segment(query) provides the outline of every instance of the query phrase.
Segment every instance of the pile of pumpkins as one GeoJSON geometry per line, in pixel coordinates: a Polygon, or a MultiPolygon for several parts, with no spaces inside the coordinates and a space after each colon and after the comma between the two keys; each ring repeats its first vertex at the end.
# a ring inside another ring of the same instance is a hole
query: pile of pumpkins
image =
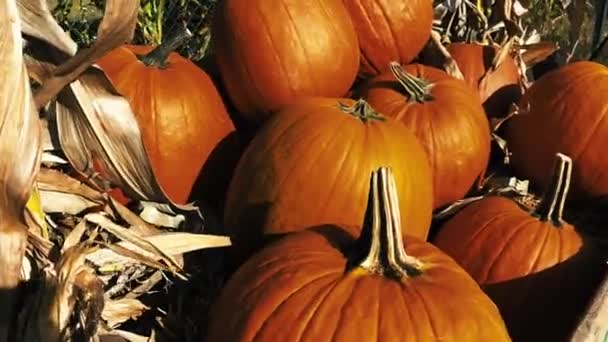
{"type": "MultiPolygon", "coordinates": [[[[133,108],[155,173],[167,194],[177,202],[204,200],[223,220],[224,229],[233,239],[231,259],[235,269],[212,310],[207,341],[566,341],[605,273],[606,254],[596,241],[562,218],[564,209],[608,194],[608,157],[601,146],[608,145],[608,67],[593,62],[575,62],[548,73],[523,92],[518,67],[510,56],[495,71],[487,64],[499,47],[474,43],[453,43],[447,47],[465,78],[460,80],[418,58],[432,32],[433,11],[432,0],[221,0],[215,10],[212,29],[213,59],[202,68],[168,50],[142,46],[124,46],[108,54],[98,63],[133,108]],[[487,170],[492,147],[489,117],[504,117],[515,102],[520,112],[503,125],[514,175],[545,191],[539,204],[531,211],[505,196],[489,196],[466,206],[429,236],[433,211],[460,200],[477,187],[487,170]]],[[[173,47],[180,37],[172,37],[165,45],[173,47]]]]}

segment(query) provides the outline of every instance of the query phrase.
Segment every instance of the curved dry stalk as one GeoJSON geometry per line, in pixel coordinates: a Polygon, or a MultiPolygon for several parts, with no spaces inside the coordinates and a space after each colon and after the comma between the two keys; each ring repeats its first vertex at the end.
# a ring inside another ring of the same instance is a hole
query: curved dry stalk
{"type": "Polygon", "coordinates": [[[0,229],[0,298],[0,341],[9,340],[9,329],[13,318],[22,263],[27,241],[27,231],[24,213],[26,203],[30,196],[31,189],[39,167],[41,152],[41,137],[38,116],[33,100],[22,52],[21,24],[16,0],[0,0],[0,73],[2,80],[0,84],[0,157],[0,229]]]}

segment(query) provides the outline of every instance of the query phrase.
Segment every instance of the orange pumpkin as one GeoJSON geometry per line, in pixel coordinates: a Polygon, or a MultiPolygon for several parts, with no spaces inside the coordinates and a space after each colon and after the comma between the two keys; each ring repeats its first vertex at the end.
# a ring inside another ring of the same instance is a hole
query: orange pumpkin
{"type": "Polygon", "coordinates": [[[603,152],[608,143],[608,67],[598,63],[582,61],[569,64],[545,75],[539,79],[527,90],[519,104],[520,114],[512,117],[506,124],[504,135],[511,155],[511,163],[514,169],[522,178],[529,179],[534,183],[546,187],[549,183],[543,171],[549,168],[552,162],[551,156],[558,152],[569,155],[573,158],[572,192],[571,201],[588,200],[608,194],[608,154],[603,152]]]}
{"type": "Polygon", "coordinates": [[[497,69],[492,70],[492,63],[499,50],[498,47],[471,43],[452,43],[446,47],[457,64],[463,75],[466,82],[479,93],[482,102],[485,110],[488,116],[498,118],[506,116],[509,112],[511,104],[515,103],[520,99],[522,92],[520,84],[520,80],[519,71],[514,59],[509,55],[506,56],[497,69]]]}
{"type": "MultiPolygon", "coordinates": [[[[409,228],[409,220],[403,220],[397,195],[398,186],[389,169],[383,168],[373,173],[369,188],[367,209],[358,227],[331,225],[292,234],[266,247],[246,262],[231,278],[212,307],[207,341],[258,342],[308,341],[363,342],[408,341],[490,341],[495,342],[510,341],[503,322],[496,307],[462,268],[435,247],[414,237],[406,236],[404,244],[401,223],[409,228]],[[356,241],[351,233],[358,235],[362,229],[361,237],[356,241]]],[[[355,195],[353,204],[361,199],[355,195]]]]}
{"type": "Polygon", "coordinates": [[[351,16],[357,32],[361,53],[361,63],[359,74],[362,77],[376,76],[380,73],[389,71],[389,63],[394,60],[404,64],[410,63],[420,52],[430,37],[433,19],[433,0],[343,0],[343,1],[351,16]]]}
{"type": "Polygon", "coordinates": [[[391,65],[392,73],[384,73],[373,79],[363,88],[362,96],[373,107],[386,115],[402,122],[413,131],[425,148],[431,162],[434,180],[434,209],[443,206],[464,197],[487,167],[490,153],[490,127],[477,95],[465,83],[450,76],[441,70],[417,64],[402,67],[394,61],[391,65]]]}
{"type": "Polygon", "coordinates": [[[181,38],[178,34],[159,47],[125,45],[110,52],[97,62],[121,94],[129,101],[138,122],[144,144],[155,175],[166,193],[175,202],[186,203],[196,182],[209,184],[200,192],[211,198],[218,196],[222,197],[228,182],[231,169],[236,163],[235,151],[238,147],[235,134],[235,129],[221,97],[209,76],[189,60],[172,51],[179,43],[181,38]],[[212,163],[207,163],[213,154],[219,157],[212,158],[212,163]]]}
{"type": "Polygon", "coordinates": [[[341,0],[224,0],[218,4],[212,28],[212,42],[218,66],[229,96],[241,115],[251,122],[258,123],[263,121],[273,112],[304,96],[315,96],[340,97],[347,93],[356,76],[359,64],[359,48],[353,24],[341,0]]]}
{"type": "Polygon", "coordinates": [[[429,163],[422,147],[413,134],[403,125],[376,112],[363,101],[356,102],[349,99],[313,98],[302,100],[287,107],[269,120],[253,139],[239,162],[229,187],[224,216],[224,224],[234,238],[235,244],[249,245],[262,235],[272,235],[294,232],[318,225],[337,222],[348,225],[357,225],[365,211],[368,188],[367,175],[382,165],[389,165],[394,168],[401,195],[401,213],[410,223],[409,234],[426,240],[431,219],[432,185],[429,163]]]}
{"type": "Polygon", "coordinates": [[[482,286],[499,308],[515,341],[565,341],[578,322],[578,315],[582,313],[593,296],[596,287],[602,279],[605,272],[605,253],[600,253],[596,246],[582,236],[577,228],[561,219],[570,179],[571,159],[558,153],[553,177],[549,177],[551,184],[539,205],[532,213],[524,209],[511,199],[496,196],[488,197],[465,207],[443,226],[436,237],[435,244],[452,257],[482,286]]]}

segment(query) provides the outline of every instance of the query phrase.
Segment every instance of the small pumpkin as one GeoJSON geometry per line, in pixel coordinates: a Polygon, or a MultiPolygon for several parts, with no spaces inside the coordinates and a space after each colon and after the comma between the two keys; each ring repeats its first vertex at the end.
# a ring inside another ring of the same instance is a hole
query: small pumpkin
{"type": "Polygon", "coordinates": [[[525,93],[519,104],[520,114],[514,116],[505,123],[504,137],[511,153],[510,162],[514,169],[520,176],[544,187],[549,185],[543,171],[551,167],[551,156],[558,152],[572,156],[574,166],[572,178],[572,201],[588,200],[608,194],[608,156],[604,151],[608,143],[608,85],[608,67],[594,62],[581,61],[569,64],[546,74],[535,82],[525,93]]]}
{"type": "Polygon", "coordinates": [[[500,50],[497,46],[485,45],[474,43],[452,43],[447,46],[448,51],[456,62],[464,77],[465,82],[478,92],[486,112],[489,117],[496,118],[506,117],[509,112],[511,105],[519,100],[522,94],[520,83],[520,77],[518,68],[512,56],[508,53],[503,56],[502,60],[498,61],[496,57],[500,50]],[[499,63],[496,69],[493,64],[495,61],[499,63]]]}
{"type": "Polygon", "coordinates": [[[189,60],[172,51],[183,42],[187,34],[181,30],[158,47],[127,45],[114,49],[96,62],[107,75],[119,93],[127,99],[136,117],[146,151],[155,175],[168,196],[177,203],[186,203],[195,184],[201,182],[208,185],[200,192],[212,198],[217,196],[223,197],[230,175],[238,157],[233,151],[238,151],[239,146],[235,133],[235,129],[221,97],[209,76],[189,60]]]}
{"type": "Polygon", "coordinates": [[[604,255],[573,226],[561,219],[569,184],[572,165],[571,158],[558,153],[553,177],[549,177],[551,184],[536,209],[531,212],[521,207],[514,201],[506,197],[492,196],[470,204],[458,213],[441,228],[433,243],[456,260],[482,287],[499,308],[514,340],[519,341],[565,341],[576,325],[578,318],[592,298],[596,287],[603,277],[605,265],[604,255]]]}
{"type": "Polygon", "coordinates": [[[464,197],[487,167],[490,154],[490,131],[488,119],[485,115],[478,96],[463,82],[438,69],[417,64],[401,67],[397,62],[391,62],[391,72],[380,75],[370,81],[363,89],[361,95],[373,107],[382,113],[403,123],[414,132],[423,145],[430,159],[434,182],[434,208],[438,208],[464,197]]]}
{"type": "Polygon", "coordinates": [[[341,0],[224,0],[218,3],[212,27],[212,41],[219,71],[232,102],[243,117],[253,123],[261,123],[271,114],[301,97],[312,96],[340,97],[347,93],[356,76],[359,64],[359,47],[354,26],[341,0]]]}
{"type": "Polygon", "coordinates": [[[273,235],[293,232],[319,225],[335,222],[356,226],[365,212],[368,187],[367,175],[382,165],[389,165],[394,168],[401,195],[401,212],[410,224],[409,234],[426,240],[431,219],[432,185],[429,163],[422,147],[413,134],[403,125],[374,111],[366,102],[347,99],[321,98],[308,98],[292,104],[271,118],[260,130],[247,148],[238,164],[229,187],[224,215],[224,224],[231,233],[235,245],[242,245],[236,249],[242,251],[263,235],[273,235]]]}
{"type": "Polygon", "coordinates": [[[408,64],[419,54],[430,37],[433,20],[433,0],[342,0],[350,14],[356,29],[361,52],[361,63],[359,75],[364,78],[375,76],[381,73],[389,71],[389,63],[395,60],[403,64],[408,64]]]}
{"type": "Polygon", "coordinates": [[[462,268],[435,247],[414,237],[406,236],[404,244],[401,222],[408,226],[410,222],[399,213],[397,180],[388,168],[381,168],[372,174],[366,210],[361,228],[338,225],[330,225],[289,235],[270,245],[252,257],[231,277],[212,307],[207,341],[259,342],[306,341],[364,342],[405,341],[510,341],[503,322],[496,307],[462,268]],[[352,233],[357,234],[362,229],[361,237],[354,239],[352,233]]]}

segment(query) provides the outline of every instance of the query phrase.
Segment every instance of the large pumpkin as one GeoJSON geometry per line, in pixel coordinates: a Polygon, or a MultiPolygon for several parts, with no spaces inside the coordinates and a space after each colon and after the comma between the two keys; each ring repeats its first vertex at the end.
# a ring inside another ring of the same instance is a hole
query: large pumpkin
{"type": "Polygon", "coordinates": [[[521,91],[519,71],[514,59],[509,53],[495,70],[492,64],[500,48],[494,46],[471,43],[453,43],[447,46],[447,49],[457,64],[464,77],[464,80],[474,89],[478,92],[485,109],[489,117],[503,117],[507,115],[512,104],[517,102],[521,96],[521,91]]]}
{"type": "Polygon", "coordinates": [[[359,73],[362,77],[374,76],[380,73],[389,71],[389,63],[395,60],[403,64],[410,63],[420,52],[430,37],[433,19],[433,0],[343,0],[343,1],[351,16],[357,32],[361,51],[361,65],[359,73]]]}
{"type": "Polygon", "coordinates": [[[176,35],[159,47],[126,45],[112,51],[97,61],[116,88],[129,102],[138,122],[144,145],[151,163],[154,173],[164,190],[171,199],[179,203],[185,203],[189,198],[193,187],[197,182],[208,185],[200,189],[206,198],[222,197],[238,155],[234,152],[238,148],[234,126],[227,112],[223,101],[209,76],[189,60],[171,51],[183,37],[176,35]]]}
{"type": "MultiPolygon", "coordinates": [[[[347,226],[331,225],[290,235],[270,245],[248,260],[231,278],[212,307],[207,341],[257,342],[310,341],[360,342],[413,341],[490,341],[495,342],[510,341],[503,322],[496,307],[462,268],[435,247],[414,237],[407,236],[404,244],[402,237],[409,227],[409,221],[400,216],[396,182],[389,169],[383,168],[373,174],[369,190],[367,209],[361,223],[354,230],[347,226]],[[361,237],[356,241],[347,231],[357,234],[362,229],[361,237]]],[[[357,195],[353,195],[353,204],[361,200],[357,195]]]]}
{"type": "Polygon", "coordinates": [[[402,122],[414,132],[425,148],[431,162],[434,180],[434,209],[464,197],[480,175],[484,173],[488,163],[490,151],[490,132],[489,123],[480,104],[479,97],[465,83],[450,76],[441,70],[416,64],[409,65],[402,68],[398,63],[392,62],[391,67],[392,72],[380,75],[372,80],[363,88],[362,95],[376,110],[402,122]]]}
{"type": "Polygon", "coordinates": [[[570,180],[571,162],[569,157],[559,154],[553,177],[549,177],[551,184],[537,208],[532,212],[525,210],[514,201],[504,197],[492,196],[468,205],[443,226],[436,237],[435,244],[452,257],[482,286],[499,308],[515,341],[565,341],[575,327],[579,317],[593,296],[596,287],[602,279],[605,272],[605,259],[595,246],[585,239],[574,226],[564,221],[561,217],[570,180]]]}
{"type": "Polygon", "coordinates": [[[264,125],[247,148],[238,164],[229,188],[224,217],[224,222],[234,239],[236,245],[242,244],[249,245],[262,235],[282,234],[330,223],[357,225],[365,213],[366,199],[369,183],[366,179],[371,172],[382,165],[390,165],[394,170],[401,197],[401,212],[404,219],[408,218],[410,235],[426,240],[431,219],[432,193],[431,173],[428,160],[422,147],[413,134],[404,126],[375,112],[363,101],[356,102],[348,99],[310,98],[293,104],[277,114],[264,125]]]}
{"type": "Polygon", "coordinates": [[[239,112],[251,122],[261,122],[271,113],[303,96],[316,96],[339,97],[347,93],[356,76],[359,64],[359,49],[353,24],[341,0],[223,0],[218,4],[212,29],[212,42],[218,66],[228,93],[239,112]]]}
{"type": "Polygon", "coordinates": [[[548,186],[548,181],[543,171],[550,167],[552,162],[551,156],[559,151],[572,157],[574,165],[572,180],[572,200],[590,199],[608,194],[608,155],[604,152],[608,143],[608,76],[608,68],[602,64],[584,61],[570,64],[544,75],[531,86],[524,95],[520,104],[520,115],[515,115],[506,124],[504,137],[507,141],[513,167],[520,176],[542,186],[548,186]]]}

